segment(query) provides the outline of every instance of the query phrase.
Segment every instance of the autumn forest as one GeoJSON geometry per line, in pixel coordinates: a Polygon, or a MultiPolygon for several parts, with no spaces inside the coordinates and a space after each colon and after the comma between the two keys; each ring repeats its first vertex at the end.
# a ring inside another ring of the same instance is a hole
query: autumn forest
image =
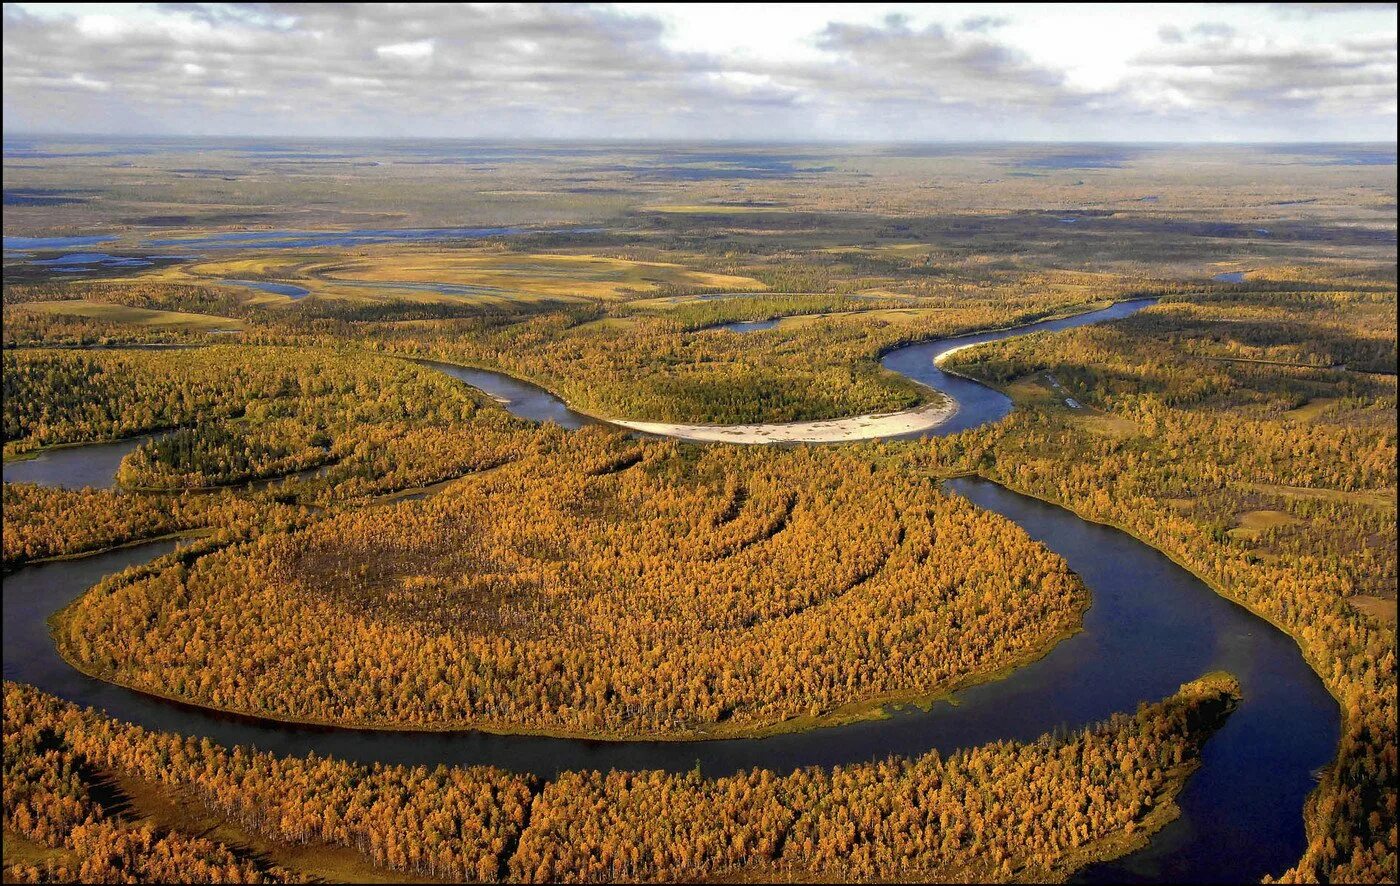
{"type": "Polygon", "coordinates": [[[4,882],[983,882],[1144,881],[1393,882],[1397,872],[1395,147],[1273,145],[657,145],[443,142],[14,139],[6,134],[4,290],[4,882]]]}

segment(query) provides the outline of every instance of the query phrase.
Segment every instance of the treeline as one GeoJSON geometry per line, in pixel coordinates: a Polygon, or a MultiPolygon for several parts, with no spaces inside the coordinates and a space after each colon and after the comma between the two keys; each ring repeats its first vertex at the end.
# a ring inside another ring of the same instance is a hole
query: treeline
{"type": "Polygon", "coordinates": [[[215,494],[131,495],[114,490],[85,489],[75,490],[7,482],[4,486],[4,567],[9,570],[43,558],[76,556],[174,533],[205,530],[206,544],[213,547],[253,538],[263,533],[287,531],[319,517],[315,509],[284,503],[275,493],[254,498],[225,491],[215,494]]]}
{"type": "Polygon", "coordinates": [[[63,720],[77,716],[76,710],[33,689],[6,682],[4,710],[4,828],[6,848],[5,883],[81,882],[86,883],[161,882],[184,883],[223,883],[305,882],[292,872],[257,864],[218,842],[133,821],[98,800],[96,794],[111,794],[100,782],[112,769],[95,767],[91,758],[79,751],[63,720]],[[11,862],[13,841],[22,840],[36,846],[32,860],[11,862]]]}
{"type": "Polygon", "coordinates": [[[685,880],[734,875],[772,879],[1060,879],[1092,860],[1121,856],[1173,816],[1172,798],[1198,762],[1201,747],[1238,702],[1238,686],[1229,675],[1211,675],[1183,686],[1178,695],[1083,730],[1026,744],[1002,742],[941,757],[939,753],[781,775],[759,769],[717,779],[653,772],[565,772],[547,783],[490,769],[359,765],[322,757],[280,757],[123,724],[14,683],[5,683],[5,832],[56,850],[49,865],[7,864],[6,880],[174,880],[184,882],[255,882],[294,877],[296,872],[256,865],[211,841],[131,820],[100,807],[87,788],[92,772],[140,780],[216,812],[242,828],[285,844],[347,846],[382,867],[445,879],[549,881],[685,880]]]}
{"type": "Polygon", "coordinates": [[[210,336],[202,331],[194,331],[173,327],[144,326],[95,318],[25,309],[14,309],[7,306],[3,314],[3,348],[36,347],[103,347],[133,345],[176,344],[211,341],[210,336]]]}
{"type": "Polygon", "coordinates": [[[74,280],[54,282],[5,285],[3,292],[4,305],[30,302],[79,299],[151,309],[248,318],[255,315],[257,309],[246,304],[248,300],[246,290],[236,287],[224,287],[184,283],[138,277],[121,280],[74,280]]]}
{"type": "Polygon", "coordinates": [[[1308,809],[1309,841],[1305,855],[1285,879],[1294,882],[1378,882],[1394,880],[1397,872],[1396,799],[1396,651],[1394,626],[1347,604],[1356,594],[1395,599],[1396,400],[1394,379],[1360,379],[1338,372],[1301,376],[1288,367],[1234,364],[1206,373],[1190,356],[1230,338],[1239,311],[1281,321],[1276,344],[1310,351],[1312,343],[1298,339],[1318,317],[1365,338],[1387,333],[1394,342],[1394,326],[1372,327],[1367,304],[1395,305],[1393,284],[1388,296],[1369,293],[1350,299],[1317,298],[1312,312],[1301,311],[1299,299],[1258,292],[1207,300],[1190,308],[1189,340],[1177,340],[1168,320],[1180,315],[1174,307],[1140,314],[1099,329],[1008,342],[959,354],[959,366],[996,381],[1047,369],[1084,403],[1109,408],[1137,423],[1138,433],[1101,435],[1065,411],[1023,413],[992,429],[933,444],[927,451],[938,461],[949,455],[1014,488],[1063,503],[1083,516],[1124,526],[1289,631],[1343,708],[1343,731],[1337,761],[1322,772],[1320,786],[1308,809]],[[1311,395],[1337,397],[1347,408],[1306,425],[1284,415],[1300,382],[1311,395]],[[1225,532],[1243,509],[1281,509],[1295,521],[1249,538],[1225,532]],[[1203,327],[1205,311],[1216,319],[1203,327]]]}
{"type": "Polygon", "coordinates": [[[671,307],[655,308],[648,307],[648,313],[663,317],[676,323],[682,331],[693,331],[731,322],[761,320],[779,317],[881,308],[918,306],[917,300],[900,298],[817,293],[744,293],[728,297],[719,297],[684,302],[671,307]]]}
{"type": "Polygon", "coordinates": [[[105,677],[203,705],[287,719],[424,728],[482,727],[588,735],[746,734],[808,723],[895,697],[926,697],[1039,655],[1077,625],[1088,595],[1060,558],[1032,541],[1012,523],[939,492],[930,481],[831,450],[743,448],[691,449],[592,429],[541,436],[515,459],[420,502],[346,511],[298,531],[272,536],[133,582],[106,582],[67,612],[58,636],[66,654],[105,677]]]}
{"type": "Polygon", "coordinates": [[[1144,408],[1156,404],[1195,411],[1228,411],[1249,418],[1274,419],[1318,396],[1350,402],[1360,407],[1394,406],[1395,381],[1341,369],[1375,368],[1395,372],[1395,304],[1380,302],[1370,293],[1298,293],[1250,292],[1165,303],[1117,323],[1082,327],[1052,336],[1034,336],[962,351],[950,358],[950,365],[999,383],[1037,372],[1050,372],[1074,393],[1114,409],[1144,408]]]}
{"type": "Polygon", "coordinates": [[[518,833],[531,797],[526,780],[493,770],[362,766],[324,758],[280,758],[239,747],[229,751],[207,741],[151,732],[99,716],[17,684],[5,682],[5,832],[57,850],[53,865],[6,865],[5,880],[106,882],[255,882],[305,879],[280,867],[268,868],[211,841],[125,818],[101,807],[88,788],[94,775],[122,775],[178,791],[246,828],[289,844],[327,843],[354,848],[378,865],[453,879],[495,879],[498,855],[518,833]]]}
{"type": "Polygon", "coordinates": [[[234,345],[175,351],[100,351],[28,350],[4,354],[4,426],[6,442],[34,446],[108,439],[203,421],[238,418],[257,423],[293,416],[334,428],[389,421],[456,421],[471,418],[479,403],[465,386],[409,363],[333,351],[286,348],[254,348],[234,345]]]}
{"type": "Polygon", "coordinates": [[[336,458],[331,446],[333,440],[328,428],[306,423],[298,418],[236,423],[203,422],[143,442],[123,459],[117,473],[118,485],[129,488],[197,488],[236,483],[267,476],[280,476],[321,466],[336,458]]]}
{"type": "Polygon", "coordinates": [[[500,408],[481,409],[469,423],[403,429],[395,426],[373,426],[359,429],[338,462],[324,469],[321,476],[305,482],[307,500],[327,502],[395,492],[436,483],[504,465],[528,453],[550,448],[565,433],[557,426],[549,425],[531,429],[525,421],[513,419],[500,408]]]}

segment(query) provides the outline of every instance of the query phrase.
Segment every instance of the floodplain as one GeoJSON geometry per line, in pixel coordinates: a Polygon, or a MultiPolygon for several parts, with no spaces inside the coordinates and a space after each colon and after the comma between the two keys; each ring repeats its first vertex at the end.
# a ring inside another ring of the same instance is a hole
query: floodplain
{"type": "Polygon", "coordinates": [[[5,146],[5,597],[34,577],[159,538],[177,549],[44,602],[54,635],[28,639],[47,686],[6,685],[6,818],[6,879],[64,870],[163,877],[162,858],[193,858],[243,879],[1023,879],[1138,875],[1384,881],[1395,873],[1396,322],[1394,146],[698,145],[145,141],[58,139],[5,146]],[[1094,621],[1143,576],[1111,574],[1056,531],[1081,518],[1133,546],[1132,569],[1166,569],[1278,646],[1211,644],[1218,657],[1185,652],[1208,608],[1159,599],[1160,620],[1094,621]],[[86,490],[9,479],[30,459],[125,440],[107,480],[86,490]],[[1144,660],[1139,683],[1092,645],[1109,629],[1129,648],[1145,623],[1179,639],[1193,674],[1144,660]],[[1250,850],[1223,859],[1188,836],[1213,834],[1270,808],[1250,850]],[[1060,701],[1054,674],[1095,663],[1106,710],[1060,701]],[[310,744],[306,725],[378,729],[360,746],[310,744]],[[798,422],[838,429],[826,439],[748,447],[798,422]],[[1283,742],[1242,764],[1234,722],[1283,742]],[[852,416],[928,415],[906,436],[852,416]],[[808,749],[812,763],[793,772],[757,748],[808,749]],[[1263,665],[1292,679],[1293,709],[1272,695],[1263,665]],[[423,733],[438,760],[391,761],[423,733]],[[935,744],[917,728],[920,716],[958,736],[969,743],[935,744]],[[533,762],[550,753],[578,764],[547,771],[533,762]],[[689,443],[680,426],[723,430],[689,443]]]}

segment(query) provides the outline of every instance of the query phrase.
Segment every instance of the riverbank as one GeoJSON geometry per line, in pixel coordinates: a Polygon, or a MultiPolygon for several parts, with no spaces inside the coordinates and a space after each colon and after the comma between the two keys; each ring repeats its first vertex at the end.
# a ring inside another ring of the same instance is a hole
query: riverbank
{"type": "Polygon", "coordinates": [[[853,442],[913,434],[930,431],[947,422],[958,411],[957,402],[938,394],[940,400],[913,409],[887,413],[863,415],[840,419],[771,424],[694,425],[612,419],[610,423],[639,432],[694,442],[713,442],[747,444],[853,442]]]}

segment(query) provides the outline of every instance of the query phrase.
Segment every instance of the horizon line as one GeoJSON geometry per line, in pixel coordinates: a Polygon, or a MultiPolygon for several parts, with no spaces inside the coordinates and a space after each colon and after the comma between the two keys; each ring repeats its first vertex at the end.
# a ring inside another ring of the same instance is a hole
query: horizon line
{"type": "Polygon", "coordinates": [[[784,139],[668,138],[633,137],[463,136],[387,135],[349,135],[133,133],[16,131],[0,131],[0,138],[116,139],[183,140],[195,141],[229,139],[264,140],[411,142],[420,141],[458,142],[499,142],[589,144],[688,144],[873,146],[888,145],[1009,145],[1032,144],[1090,145],[1231,146],[1278,145],[1353,145],[1357,144],[1398,145],[1398,140],[1354,139],[1217,140],[1143,140],[1020,138],[994,139],[784,139]]]}

